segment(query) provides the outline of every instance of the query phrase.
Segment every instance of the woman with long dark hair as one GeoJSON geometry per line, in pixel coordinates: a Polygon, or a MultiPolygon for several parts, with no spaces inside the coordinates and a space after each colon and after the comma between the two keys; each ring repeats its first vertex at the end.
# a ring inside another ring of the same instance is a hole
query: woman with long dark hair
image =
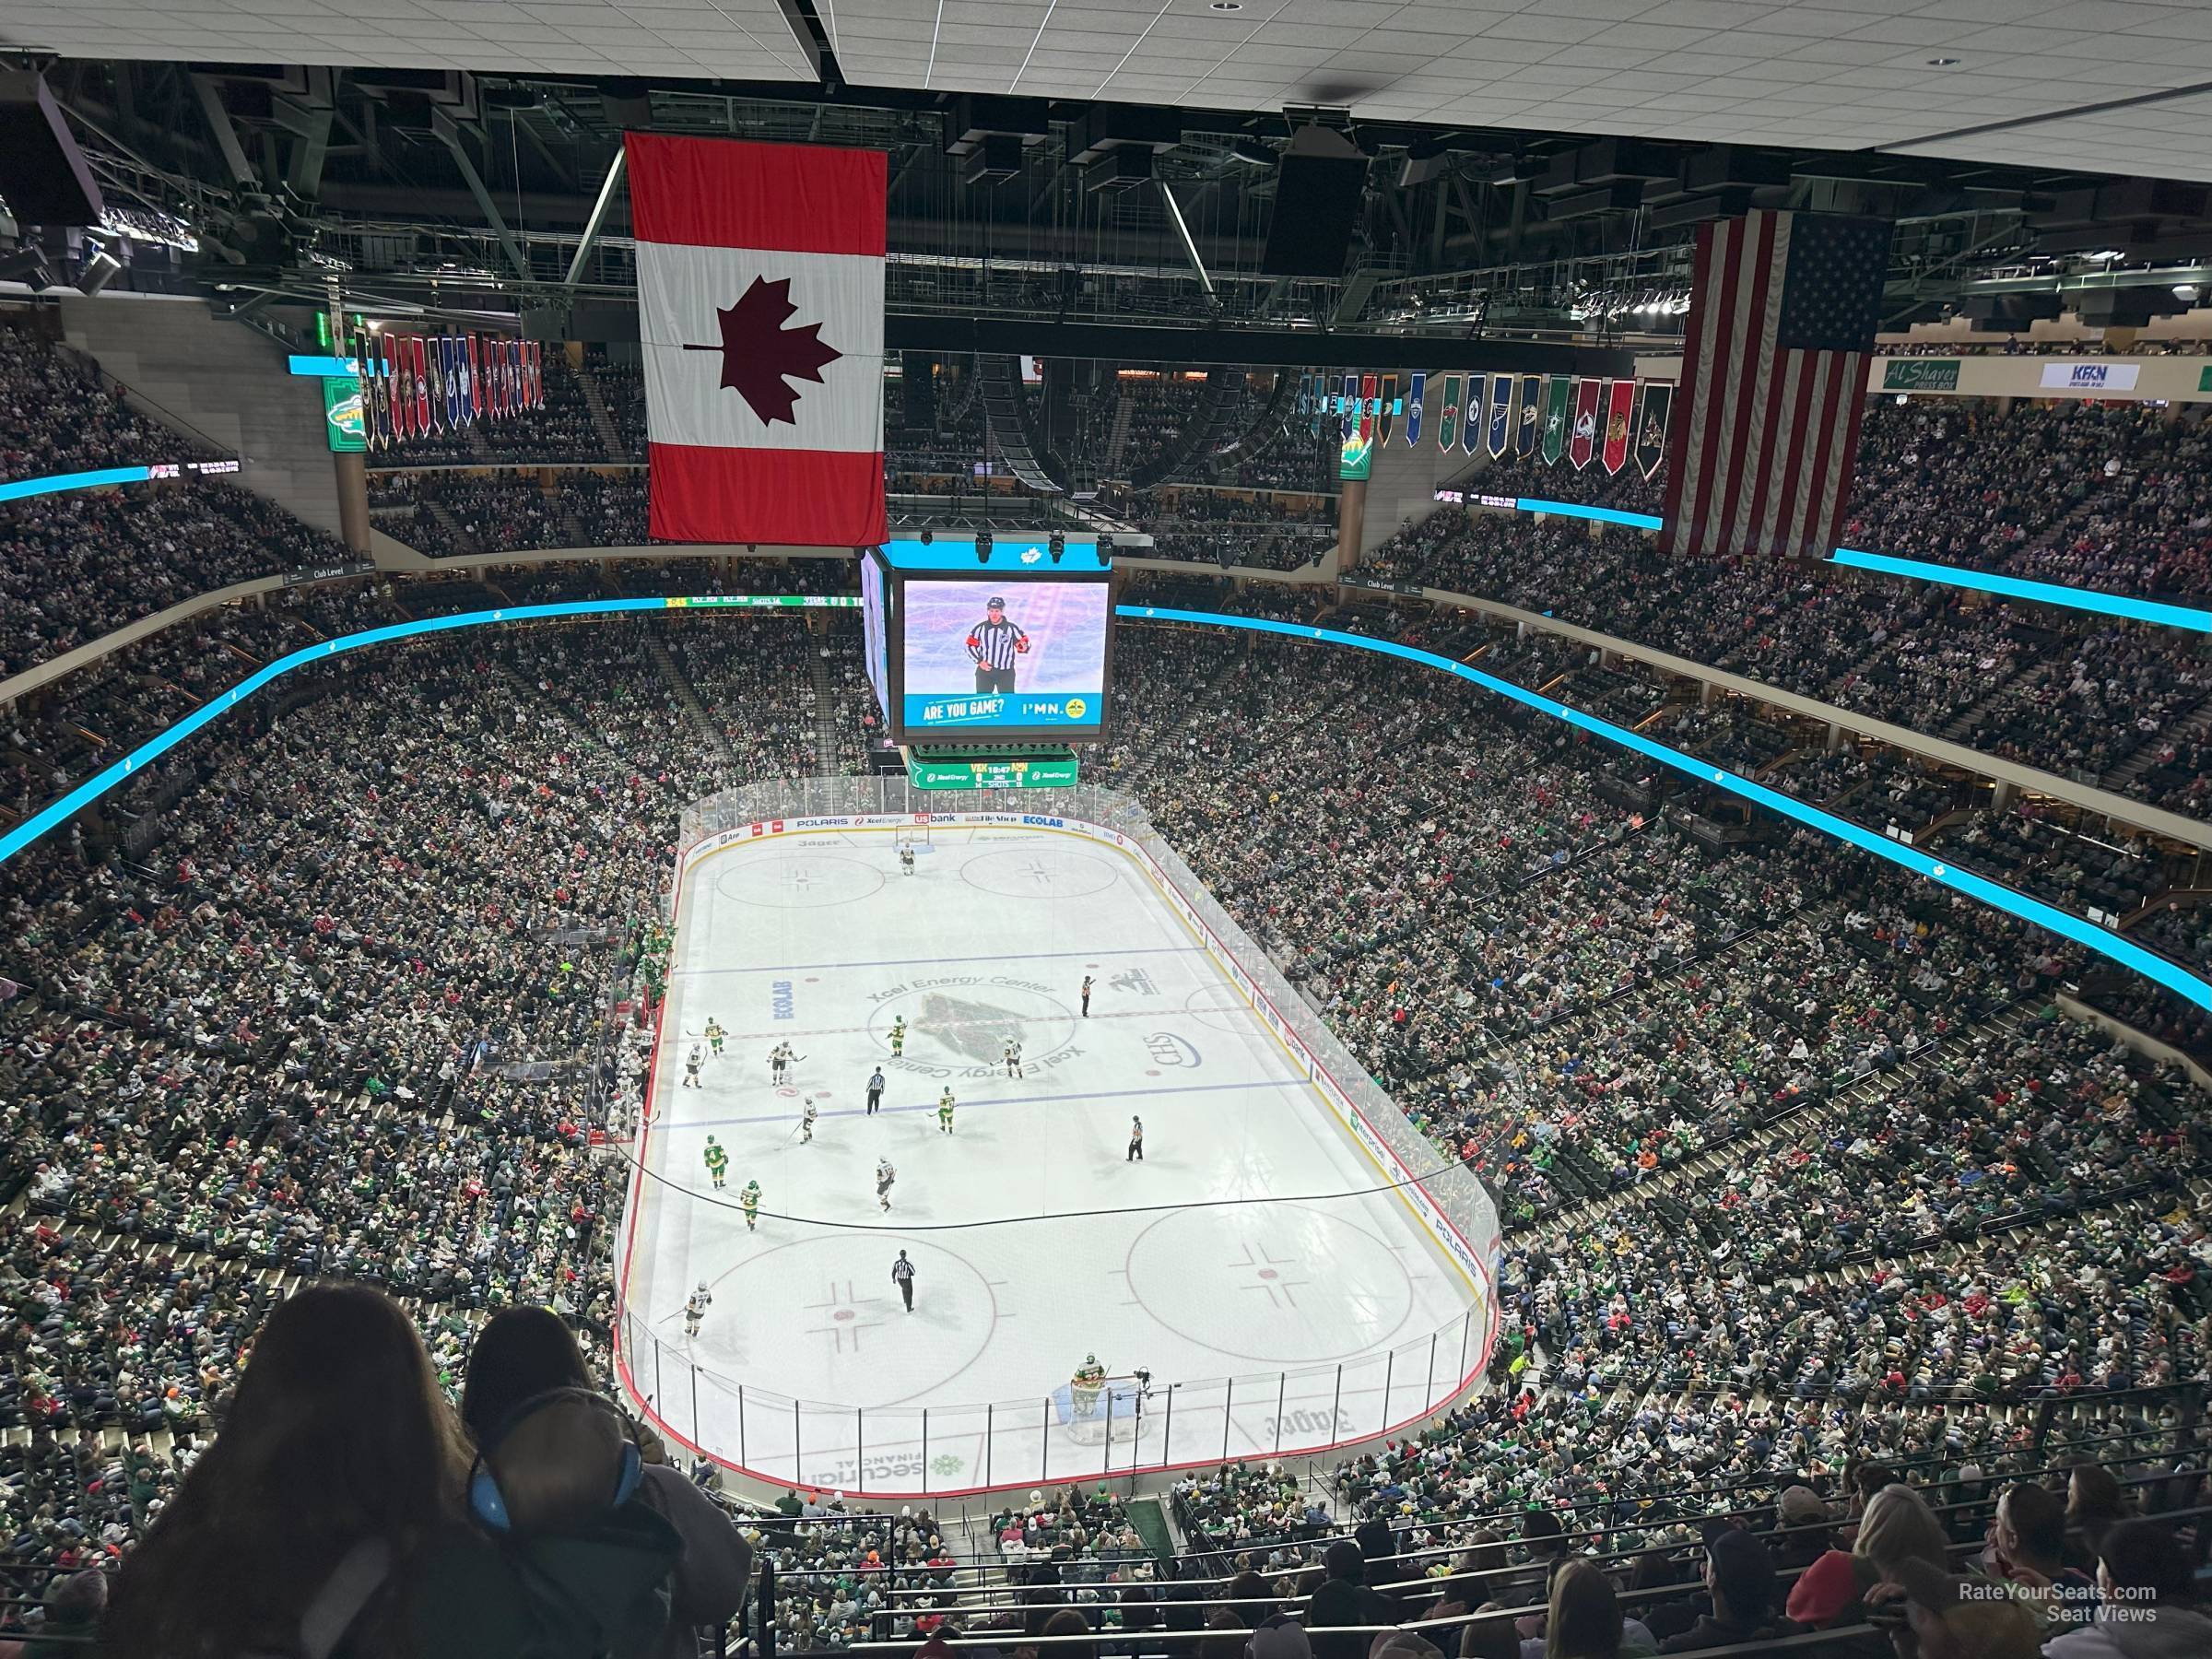
{"type": "Polygon", "coordinates": [[[363,1286],[332,1284],[305,1288],[275,1309],[252,1345],[220,1432],[117,1577],[99,1650],[115,1659],[233,1659],[240,1653],[300,1654],[308,1659],[384,1659],[408,1651],[394,1577],[423,1537],[458,1513],[470,1458],[415,1327],[393,1300],[363,1286]]]}

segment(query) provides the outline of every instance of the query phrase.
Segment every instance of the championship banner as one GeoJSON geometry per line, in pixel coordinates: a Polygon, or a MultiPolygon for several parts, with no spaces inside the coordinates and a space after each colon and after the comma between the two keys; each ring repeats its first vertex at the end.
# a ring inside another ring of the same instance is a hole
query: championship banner
{"type": "Polygon", "coordinates": [[[1604,429],[1603,462],[1607,474],[1618,474],[1626,464],[1630,445],[1630,429],[1636,388],[1634,381],[1616,380],[1611,382],[1604,429]]]}
{"type": "Polygon", "coordinates": [[[883,543],[888,534],[883,471],[884,314],[888,158],[883,151],[626,133],[649,435],[649,534],[679,541],[782,543],[846,547],[883,543]]]}
{"type": "Polygon", "coordinates": [[[1440,448],[1448,453],[1454,448],[1460,403],[1461,378],[1457,373],[1445,376],[1443,386],[1443,403],[1439,424],[1440,448]]]}
{"type": "Polygon", "coordinates": [[[1406,407],[1406,441],[1409,447],[1418,447],[1422,421],[1426,376],[1425,371],[1413,371],[1411,378],[1406,407]]]}
{"type": "Polygon", "coordinates": [[[1640,469],[1647,479],[1654,477],[1664,461],[1673,387],[1665,382],[1653,382],[1641,386],[1641,406],[1636,424],[1635,455],[1640,469]]]}
{"type": "Polygon", "coordinates": [[[1490,404],[1487,441],[1488,453],[1494,458],[1503,456],[1510,443],[1513,381],[1511,376],[1501,374],[1491,377],[1490,404]]]}
{"type": "Polygon", "coordinates": [[[1519,410],[1514,447],[1517,457],[1525,460],[1535,453],[1541,428],[1540,406],[1542,382],[1537,376],[1524,376],[1520,382],[1519,410]]]}
{"type": "Polygon", "coordinates": [[[1382,377],[1374,440],[1378,445],[1387,444],[1398,409],[1396,375],[1382,377]]]}
{"type": "Polygon", "coordinates": [[[1577,471],[1586,466],[1595,453],[1598,433],[1598,417],[1605,382],[1593,377],[1581,380],[1576,386],[1574,420],[1570,448],[1570,459],[1577,471]]]}
{"type": "Polygon", "coordinates": [[[1556,465],[1565,453],[1571,406],[1571,381],[1566,375],[1547,376],[1541,444],[1542,458],[1547,465],[1556,465]]]}

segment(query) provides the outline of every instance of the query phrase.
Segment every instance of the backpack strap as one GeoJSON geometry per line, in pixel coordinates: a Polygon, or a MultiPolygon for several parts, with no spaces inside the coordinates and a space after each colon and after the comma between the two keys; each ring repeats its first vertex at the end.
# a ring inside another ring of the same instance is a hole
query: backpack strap
{"type": "Polygon", "coordinates": [[[300,1617],[300,1651],[304,1659],[330,1659],[371,1598],[391,1573],[392,1551],[387,1540],[372,1536],[357,1543],[339,1561],[300,1617]]]}

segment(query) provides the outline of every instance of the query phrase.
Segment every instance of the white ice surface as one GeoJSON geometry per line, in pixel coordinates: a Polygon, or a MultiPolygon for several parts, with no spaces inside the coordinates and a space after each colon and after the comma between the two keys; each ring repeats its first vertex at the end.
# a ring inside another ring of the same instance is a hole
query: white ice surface
{"type": "Polygon", "coordinates": [[[937,829],[905,877],[887,831],[831,831],[736,846],[695,864],[683,896],[627,1286],[624,1348],[634,1390],[677,1436],[766,1477],[886,1494],[951,1490],[1315,1447],[1415,1418],[1450,1394],[1481,1347],[1473,1291],[1406,1206],[1354,1142],[1135,863],[1112,849],[1049,830],[937,829]],[[1149,1371],[1153,1389],[1135,1439],[1088,1445],[1058,1422],[1050,1396],[1092,1352],[1112,1373],[1149,1371]],[[683,1086],[686,1053],[712,1017],[730,1034],[696,1088],[683,1086]],[[702,1279],[715,1299],[696,1340],[684,1335],[684,1300],[702,1279]],[[901,1247],[917,1265],[915,1309],[903,1311],[889,1268],[901,1247]],[[710,1134],[730,1153],[726,1190],[713,1194],[701,1159],[710,1134]],[[771,1084],[768,1055],[782,1041],[803,1056],[781,1089],[771,1084]],[[759,1230],[748,1233],[735,1200],[748,1179],[763,1188],[759,1230]],[[876,1205],[874,1171],[887,1155],[898,1171],[888,1215],[876,1205]],[[864,1115],[865,1078],[880,1064],[888,1081],[880,1114],[864,1115]],[[1026,1077],[1011,1079],[998,1060],[1008,1035],[1021,1040],[1026,1077]],[[940,1133],[935,1104],[947,1083],[958,1100],[953,1134],[940,1133]],[[1145,1161],[1125,1159],[1131,1115],[1145,1120],[1145,1161]],[[887,1032],[896,1014],[909,1024],[903,1059],[891,1057],[887,1032]],[[798,1126],[809,1093],[822,1114],[809,1144],[798,1126]],[[1081,1018],[1078,986],[1095,977],[1091,1018],[1081,1018]]]}

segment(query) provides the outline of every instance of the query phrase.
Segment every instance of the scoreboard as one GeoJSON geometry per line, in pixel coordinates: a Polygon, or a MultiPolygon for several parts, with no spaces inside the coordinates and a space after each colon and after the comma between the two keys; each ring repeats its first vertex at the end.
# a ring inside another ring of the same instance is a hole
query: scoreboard
{"type": "Polygon", "coordinates": [[[1094,539],[1065,539],[1055,551],[1046,540],[996,539],[980,550],[972,536],[937,536],[930,542],[899,539],[864,554],[861,583],[867,671],[888,736],[896,743],[1097,741],[1105,735],[1112,640],[1110,567],[1094,539]]]}

